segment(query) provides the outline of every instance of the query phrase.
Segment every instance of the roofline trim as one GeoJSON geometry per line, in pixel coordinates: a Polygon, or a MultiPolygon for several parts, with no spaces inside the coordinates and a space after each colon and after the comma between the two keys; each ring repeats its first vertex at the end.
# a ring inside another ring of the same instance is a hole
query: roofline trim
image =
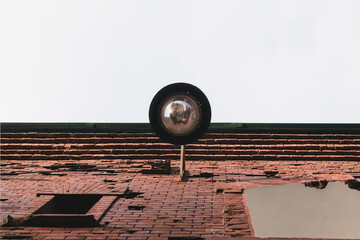
{"type": "MultiPolygon", "coordinates": [[[[224,122],[222,123],[211,123],[207,132],[210,133],[317,133],[322,134],[331,133],[360,134],[360,123],[228,123],[224,122]]],[[[153,133],[149,123],[92,123],[70,122],[4,122],[0,124],[1,132],[116,132],[139,133],[153,133]]]]}

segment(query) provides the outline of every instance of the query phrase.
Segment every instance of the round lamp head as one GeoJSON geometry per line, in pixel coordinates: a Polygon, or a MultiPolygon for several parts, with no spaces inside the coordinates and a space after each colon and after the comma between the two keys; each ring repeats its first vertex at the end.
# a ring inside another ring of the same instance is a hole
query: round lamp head
{"type": "Polygon", "coordinates": [[[209,126],[211,118],[211,108],[208,100],[203,92],[195,86],[184,83],[176,83],[167,86],[162,89],[156,94],[151,103],[149,111],[149,117],[151,126],[157,135],[162,139],[167,142],[178,145],[184,145],[195,141],[205,133],[209,126]]]}

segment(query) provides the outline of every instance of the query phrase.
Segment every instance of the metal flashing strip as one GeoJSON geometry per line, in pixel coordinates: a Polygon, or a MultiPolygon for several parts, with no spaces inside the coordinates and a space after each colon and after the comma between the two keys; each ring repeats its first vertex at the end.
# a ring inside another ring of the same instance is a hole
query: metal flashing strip
{"type": "MultiPolygon", "coordinates": [[[[284,133],[282,134],[290,133],[329,134],[341,133],[344,134],[360,134],[360,123],[211,123],[207,132],[210,133],[284,133]]],[[[34,123],[18,122],[6,122],[1,124],[1,132],[96,132],[135,133],[153,133],[149,123],[55,123],[51,122],[43,123],[38,122],[34,123]]]]}

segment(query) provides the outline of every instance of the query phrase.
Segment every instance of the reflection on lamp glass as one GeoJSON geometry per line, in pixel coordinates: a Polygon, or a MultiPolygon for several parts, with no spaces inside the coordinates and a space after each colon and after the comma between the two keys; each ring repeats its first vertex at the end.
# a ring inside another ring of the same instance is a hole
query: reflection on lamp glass
{"type": "Polygon", "coordinates": [[[161,119],[163,124],[168,131],[176,135],[184,135],[192,131],[196,126],[199,122],[200,118],[200,111],[199,107],[195,101],[189,96],[185,95],[178,95],[170,97],[168,100],[166,100],[161,110],[161,119]]]}

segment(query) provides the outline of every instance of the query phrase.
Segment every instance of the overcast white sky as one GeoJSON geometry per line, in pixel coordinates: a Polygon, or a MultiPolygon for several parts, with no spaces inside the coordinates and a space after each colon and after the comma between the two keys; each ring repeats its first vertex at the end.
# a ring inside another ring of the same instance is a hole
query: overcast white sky
{"type": "Polygon", "coordinates": [[[360,100],[360,1],[312,1],[262,1],[256,0],[238,1],[182,1],[154,0],[150,1],[68,0],[55,1],[51,0],[38,1],[0,0],[0,39],[1,121],[90,122],[148,122],[148,109],[153,96],[165,85],[176,82],[187,82],[198,86],[207,95],[212,106],[213,115],[212,122],[360,122],[359,104],[360,100]]]}

